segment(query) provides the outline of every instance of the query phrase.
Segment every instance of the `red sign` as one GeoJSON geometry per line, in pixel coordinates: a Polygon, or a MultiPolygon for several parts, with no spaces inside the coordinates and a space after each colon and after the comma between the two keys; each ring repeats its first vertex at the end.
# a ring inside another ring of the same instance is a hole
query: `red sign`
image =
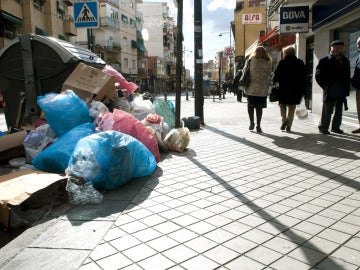
{"type": "Polygon", "coordinates": [[[227,47],[226,49],[225,47],[224,54],[224,55],[229,56],[233,55],[233,48],[231,47],[227,47]]]}
{"type": "Polygon", "coordinates": [[[249,14],[242,14],[242,24],[261,24],[262,22],[262,14],[260,13],[251,13],[249,14]]]}

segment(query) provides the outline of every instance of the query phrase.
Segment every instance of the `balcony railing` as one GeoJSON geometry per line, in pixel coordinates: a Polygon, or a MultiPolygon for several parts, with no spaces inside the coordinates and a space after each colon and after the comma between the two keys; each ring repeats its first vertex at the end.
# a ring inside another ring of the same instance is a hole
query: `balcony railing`
{"type": "Polygon", "coordinates": [[[98,2],[103,3],[108,3],[114,6],[115,7],[119,8],[119,1],[117,0],[101,0],[98,2]]]}
{"type": "Polygon", "coordinates": [[[95,47],[99,49],[110,50],[116,51],[120,51],[121,49],[121,47],[120,42],[114,42],[111,40],[100,40],[95,42],[95,47]]]}
{"type": "Polygon", "coordinates": [[[101,26],[107,26],[111,27],[115,29],[120,29],[120,25],[118,20],[112,18],[107,16],[102,16],[104,17],[100,17],[100,22],[101,26]]]}
{"type": "Polygon", "coordinates": [[[267,14],[268,16],[272,16],[285,1],[286,0],[272,0],[269,5],[268,10],[268,14],[267,14]]]}

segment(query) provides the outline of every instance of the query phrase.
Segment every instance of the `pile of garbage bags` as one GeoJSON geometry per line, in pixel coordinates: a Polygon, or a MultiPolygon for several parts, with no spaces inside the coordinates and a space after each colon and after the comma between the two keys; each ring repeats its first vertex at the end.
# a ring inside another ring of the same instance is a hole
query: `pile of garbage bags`
{"type": "MultiPolygon", "coordinates": [[[[72,192],[72,199],[77,198],[74,192],[79,191],[79,185],[74,183],[74,179],[82,179],[84,185],[91,185],[99,191],[115,189],[136,178],[151,175],[161,160],[160,153],[171,151],[183,152],[188,146],[190,141],[190,132],[186,127],[180,128],[175,128],[175,109],[171,101],[160,99],[149,100],[140,95],[133,93],[116,98],[110,105],[106,105],[99,101],[93,101],[89,105],[71,90],[67,90],[61,93],[48,93],[43,96],[38,96],[37,102],[42,112],[42,119],[35,123],[36,129],[29,132],[24,141],[27,164],[32,164],[37,170],[68,175],[69,179],[67,190],[72,192]]],[[[89,200],[83,198],[78,203],[88,203],[89,200]]],[[[99,202],[98,197],[94,196],[95,202],[99,202]]]]}

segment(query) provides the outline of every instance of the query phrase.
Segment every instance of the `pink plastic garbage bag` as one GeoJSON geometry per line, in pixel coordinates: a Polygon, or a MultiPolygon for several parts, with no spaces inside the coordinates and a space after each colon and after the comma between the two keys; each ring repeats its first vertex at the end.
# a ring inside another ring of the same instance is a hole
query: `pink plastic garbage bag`
{"type": "Polygon", "coordinates": [[[113,75],[116,83],[119,83],[119,86],[117,90],[121,90],[126,89],[126,96],[128,96],[134,92],[139,88],[139,86],[132,82],[127,81],[122,75],[121,73],[120,73],[111,66],[106,64],[102,71],[109,74],[113,75]]]}
{"type": "Polygon", "coordinates": [[[98,123],[98,130],[103,131],[114,130],[130,135],[138,140],[143,143],[154,156],[157,162],[161,161],[160,160],[160,154],[158,144],[156,139],[140,121],[132,115],[122,110],[114,109],[113,113],[107,113],[101,116],[101,119],[98,123]]]}

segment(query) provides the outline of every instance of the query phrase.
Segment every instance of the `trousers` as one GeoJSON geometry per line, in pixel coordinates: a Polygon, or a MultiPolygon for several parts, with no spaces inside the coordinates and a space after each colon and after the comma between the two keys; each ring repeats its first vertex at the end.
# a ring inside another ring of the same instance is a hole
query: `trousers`
{"type": "Polygon", "coordinates": [[[341,124],[342,120],[343,104],[343,99],[337,100],[327,100],[323,102],[321,117],[319,125],[319,129],[326,130],[330,129],[329,128],[331,122],[332,125],[331,129],[340,129],[341,124]],[[331,120],[332,116],[333,112],[334,114],[332,121],[331,120]],[[334,108],[335,108],[335,112],[334,112],[334,108]]]}
{"type": "Polygon", "coordinates": [[[296,109],[296,105],[279,104],[281,117],[282,119],[282,123],[286,123],[287,127],[291,127],[294,119],[295,109],[296,109]],[[288,111],[287,113],[287,109],[288,107],[288,111]]]}

